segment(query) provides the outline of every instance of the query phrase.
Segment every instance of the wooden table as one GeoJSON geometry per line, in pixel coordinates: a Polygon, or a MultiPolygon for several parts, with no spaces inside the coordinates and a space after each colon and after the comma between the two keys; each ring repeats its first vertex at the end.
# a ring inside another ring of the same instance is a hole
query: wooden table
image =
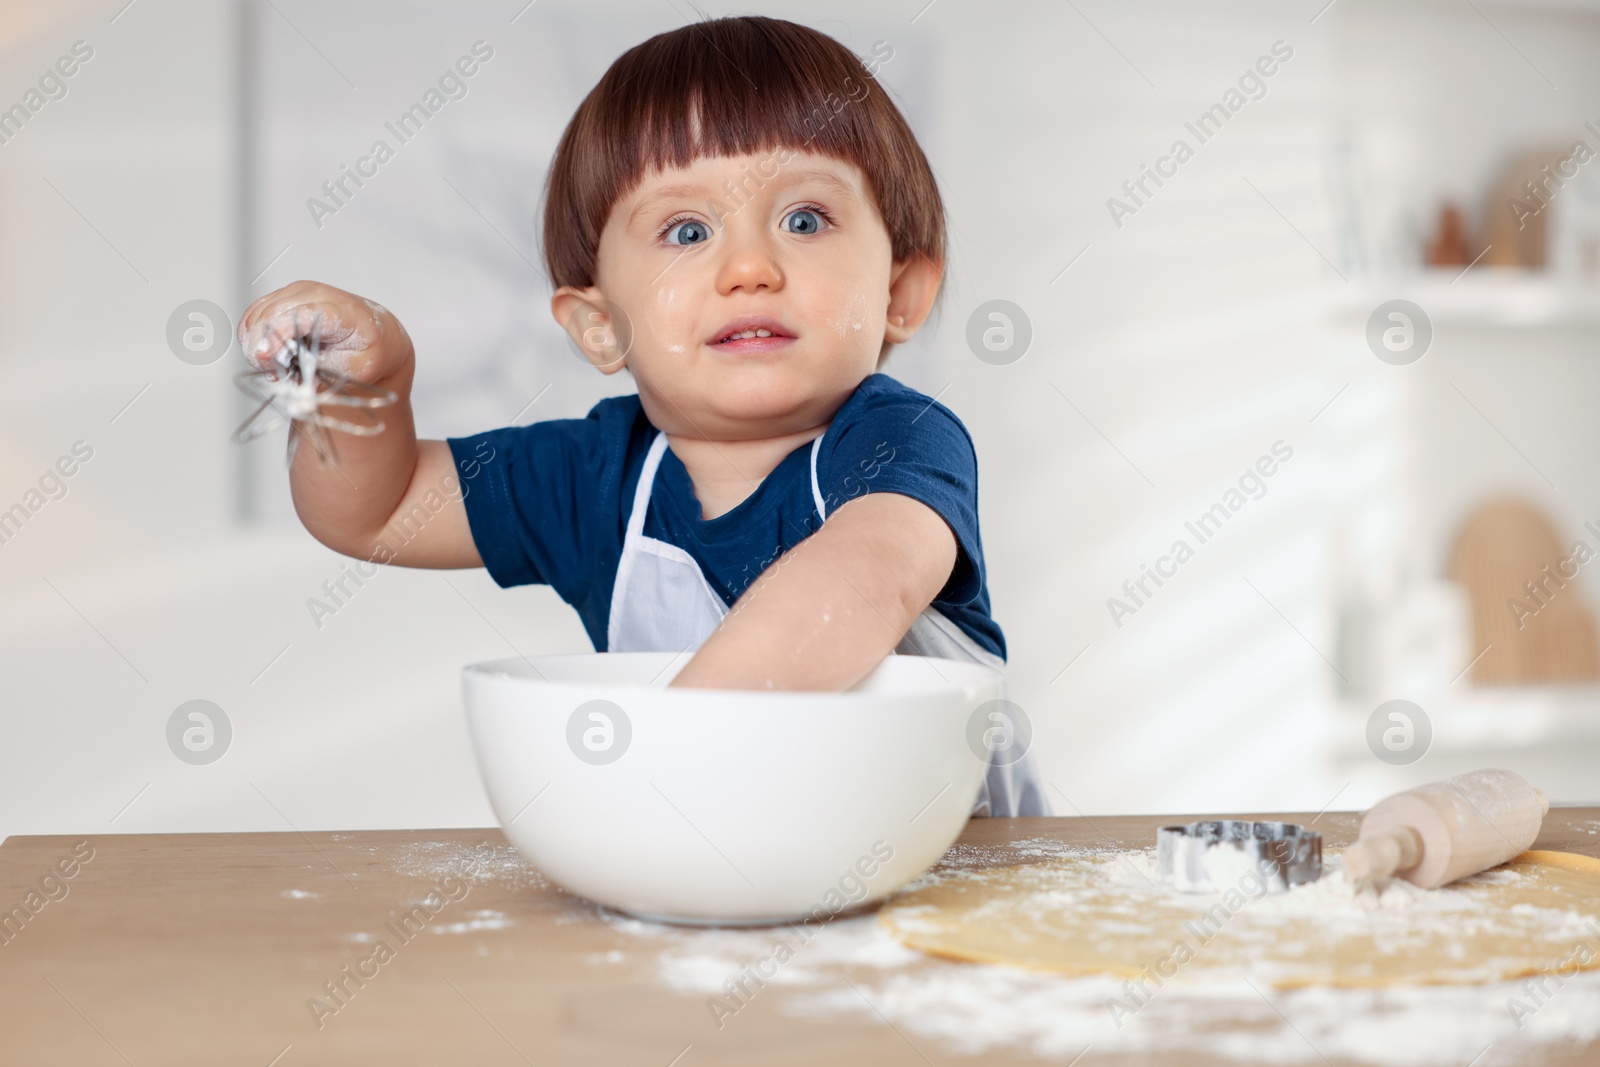
{"type": "MultiPolygon", "coordinates": [[[[867,1014],[820,1020],[783,1012],[786,990],[772,985],[717,1029],[704,993],[681,993],[660,979],[655,939],[553,887],[520,863],[496,830],[12,837],[0,847],[0,908],[24,905],[31,890],[37,913],[0,931],[0,1063],[7,1065],[230,1065],[385,1064],[629,1064],[683,1067],[704,1063],[773,1064],[1038,1063],[1021,1049],[999,1050],[975,1060],[867,1014]],[[391,924],[436,887],[436,911],[402,929],[391,924]],[[324,983],[344,978],[344,1002],[326,995],[324,983]],[[360,985],[345,976],[348,965],[373,975],[360,985]],[[454,863],[465,875],[459,882],[440,883],[454,863]],[[388,960],[374,958],[379,939],[391,948],[388,960]]],[[[1157,827],[1192,816],[972,820],[960,840],[966,855],[1000,854],[1011,841],[1034,837],[1069,844],[1149,848],[1157,827]]],[[[1552,809],[1535,847],[1600,855],[1600,807],[1552,809]]],[[[1358,814],[1249,813],[1237,817],[1313,823],[1333,848],[1353,839],[1358,814]]],[[[1082,1064],[1157,1062],[1143,1057],[1089,1054],[1082,1064]]],[[[1596,1063],[1598,1045],[1549,1063],[1596,1063]]]]}

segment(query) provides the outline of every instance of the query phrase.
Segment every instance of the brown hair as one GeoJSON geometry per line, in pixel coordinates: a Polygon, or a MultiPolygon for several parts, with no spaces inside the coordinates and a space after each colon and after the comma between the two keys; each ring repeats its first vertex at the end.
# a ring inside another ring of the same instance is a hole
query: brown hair
{"type": "MultiPolygon", "coordinates": [[[[944,207],[931,169],[910,127],[861,59],[833,38],[805,26],[762,16],[738,16],[698,22],[652,37],[618,57],[582,102],[561,137],[546,184],[543,217],[543,254],[553,287],[595,285],[600,235],[616,202],[634,189],[649,170],[688,166],[701,157],[752,154],[781,148],[813,152],[859,166],[890,237],[895,263],[919,255],[943,267],[947,254],[944,207]]],[[[883,343],[879,365],[892,345],[883,343]]]]}

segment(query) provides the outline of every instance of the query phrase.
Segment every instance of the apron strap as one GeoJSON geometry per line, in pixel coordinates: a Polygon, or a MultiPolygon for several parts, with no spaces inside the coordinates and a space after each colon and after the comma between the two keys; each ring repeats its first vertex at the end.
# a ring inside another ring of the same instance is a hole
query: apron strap
{"type": "Polygon", "coordinates": [[[813,493],[814,505],[821,522],[826,520],[826,511],[823,497],[820,491],[817,469],[817,462],[820,445],[824,434],[815,438],[811,449],[810,464],[811,488],[813,493]]]}
{"type": "Polygon", "coordinates": [[[667,438],[664,432],[658,430],[647,453],[636,487],[627,527],[626,539],[631,542],[637,540],[641,536],[657,469],[667,446],[667,438]]]}

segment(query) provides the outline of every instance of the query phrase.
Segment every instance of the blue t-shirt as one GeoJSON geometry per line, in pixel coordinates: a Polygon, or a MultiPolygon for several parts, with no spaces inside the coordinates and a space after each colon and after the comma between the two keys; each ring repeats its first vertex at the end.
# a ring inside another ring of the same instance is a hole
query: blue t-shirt
{"type": "MultiPolygon", "coordinates": [[[[605,652],[612,595],[631,505],[648,447],[656,434],[634,394],[600,400],[584,418],[554,419],[447,440],[459,471],[471,533],[489,574],[501,587],[546,583],[578,611],[596,650],[605,652]]],[[[864,380],[831,419],[817,454],[817,485],[829,514],[861,493],[891,491],[919,499],[944,518],[956,536],[959,554],[951,576],[931,604],[983,647],[1005,660],[1005,637],[990,613],[979,527],[976,453],[965,427],[947,407],[883,374],[875,372],[864,380]]],[[[789,453],[744,501],[720,516],[705,521],[686,468],[669,447],[661,458],[643,533],[688,551],[712,588],[729,607],[767,567],[820,526],[811,478],[811,441],[789,453]]]]}

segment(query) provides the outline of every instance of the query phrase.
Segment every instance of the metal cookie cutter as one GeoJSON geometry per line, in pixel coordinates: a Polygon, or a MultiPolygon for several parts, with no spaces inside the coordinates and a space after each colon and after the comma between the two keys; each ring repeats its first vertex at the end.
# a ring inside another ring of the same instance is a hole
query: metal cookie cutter
{"type": "Polygon", "coordinates": [[[1297,824],[1240,820],[1208,820],[1158,829],[1157,868],[1159,880],[1183,892],[1223,892],[1231,886],[1214,884],[1219,879],[1230,881],[1252,871],[1258,874],[1269,892],[1285,892],[1296,885],[1316,880],[1322,873],[1322,841],[1320,832],[1307,830],[1297,824]]]}

